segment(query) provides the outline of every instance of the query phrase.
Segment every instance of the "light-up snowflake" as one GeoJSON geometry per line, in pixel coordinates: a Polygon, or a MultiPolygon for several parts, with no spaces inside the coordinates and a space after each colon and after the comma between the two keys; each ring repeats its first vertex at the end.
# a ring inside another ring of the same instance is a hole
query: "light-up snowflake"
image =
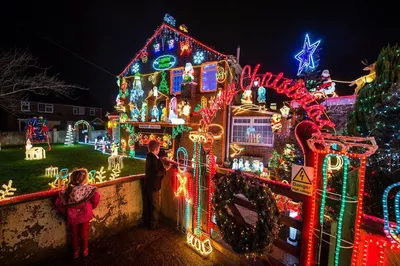
{"type": "Polygon", "coordinates": [[[205,57],[204,56],[204,52],[200,51],[197,51],[195,55],[194,56],[194,63],[196,64],[200,64],[204,61],[205,57]]]}
{"type": "Polygon", "coordinates": [[[136,63],[132,65],[131,69],[133,73],[135,73],[139,71],[139,65],[140,64],[136,63]]]}

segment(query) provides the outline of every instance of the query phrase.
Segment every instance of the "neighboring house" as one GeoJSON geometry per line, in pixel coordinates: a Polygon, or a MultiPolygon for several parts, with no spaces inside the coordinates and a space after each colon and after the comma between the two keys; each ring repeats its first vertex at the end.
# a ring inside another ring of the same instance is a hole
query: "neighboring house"
{"type": "Polygon", "coordinates": [[[41,116],[48,120],[50,131],[55,127],[59,129],[66,129],[69,124],[74,125],[76,121],[83,120],[87,121],[96,128],[104,128],[104,122],[102,119],[103,115],[102,112],[102,108],[61,104],[48,103],[32,101],[20,101],[20,112],[17,114],[11,114],[3,111],[0,115],[1,119],[0,130],[9,131],[24,131],[25,124],[26,120],[32,117],[37,117],[41,116]]]}

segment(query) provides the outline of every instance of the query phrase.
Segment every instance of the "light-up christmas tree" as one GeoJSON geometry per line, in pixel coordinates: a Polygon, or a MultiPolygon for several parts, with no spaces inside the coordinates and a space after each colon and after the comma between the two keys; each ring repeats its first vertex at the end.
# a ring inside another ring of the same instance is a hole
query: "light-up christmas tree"
{"type": "Polygon", "coordinates": [[[159,91],[164,94],[167,95],[169,94],[169,90],[168,83],[166,80],[166,74],[165,72],[161,72],[161,79],[159,87],[159,91]]]}
{"type": "MultiPolygon", "coordinates": [[[[381,52],[376,62],[369,66],[370,72],[375,71],[376,75],[375,80],[360,87],[358,93],[354,112],[350,113],[348,128],[348,133],[352,135],[366,137],[374,137],[379,147],[376,153],[371,156],[367,164],[365,198],[365,212],[376,215],[382,214],[381,201],[375,200],[382,198],[383,191],[387,186],[400,181],[400,91],[400,49],[398,45],[385,47],[381,52]]],[[[362,80],[366,80],[363,76],[362,80]]]]}
{"type": "Polygon", "coordinates": [[[70,146],[73,145],[74,139],[73,135],[72,126],[70,125],[68,125],[68,127],[65,139],[64,145],[70,146]]]}

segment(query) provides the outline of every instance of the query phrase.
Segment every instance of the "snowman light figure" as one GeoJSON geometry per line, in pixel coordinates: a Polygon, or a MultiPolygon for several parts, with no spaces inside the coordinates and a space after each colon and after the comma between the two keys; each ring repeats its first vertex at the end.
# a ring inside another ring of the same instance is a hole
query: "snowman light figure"
{"type": "Polygon", "coordinates": [[[239,167],[238,160],[239,159],[235,158],[233,160],[232,170],[239,170],[239,167]]]}
{"type": "Polygon", "coordinates": [[[240,170],[243,170],[244,168],[243,158],[240,158],[239,161],[239,165],[238,165],[240,170]]]}

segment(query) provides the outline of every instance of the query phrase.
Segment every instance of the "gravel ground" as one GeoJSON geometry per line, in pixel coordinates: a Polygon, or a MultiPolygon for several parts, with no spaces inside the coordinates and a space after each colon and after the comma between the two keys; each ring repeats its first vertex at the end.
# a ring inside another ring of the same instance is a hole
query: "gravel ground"
{"type": "Polygon", "coordinates": [[[97,240],[89,244],[90,255],[86,258],[72,259],[72,255],[68,253],[54,257],[50,257],[44,261],[36,265],[54,265],[59,266],[88,265],[92,266],[99,265],[105,265],[109,266],[118,265],[138,265],[143,266],[150,265],[155,266],[174,265],[188,265],[192,266],[203,265],[235,265],[234,262],[215,249],[208,258],[204,259],[189,247],[185,242],[186,238],[183,234],[165,225],[156,230],[150,231],[140,226],[136,227],[131,230],[120,233],[101,240],[97,240]]]}

